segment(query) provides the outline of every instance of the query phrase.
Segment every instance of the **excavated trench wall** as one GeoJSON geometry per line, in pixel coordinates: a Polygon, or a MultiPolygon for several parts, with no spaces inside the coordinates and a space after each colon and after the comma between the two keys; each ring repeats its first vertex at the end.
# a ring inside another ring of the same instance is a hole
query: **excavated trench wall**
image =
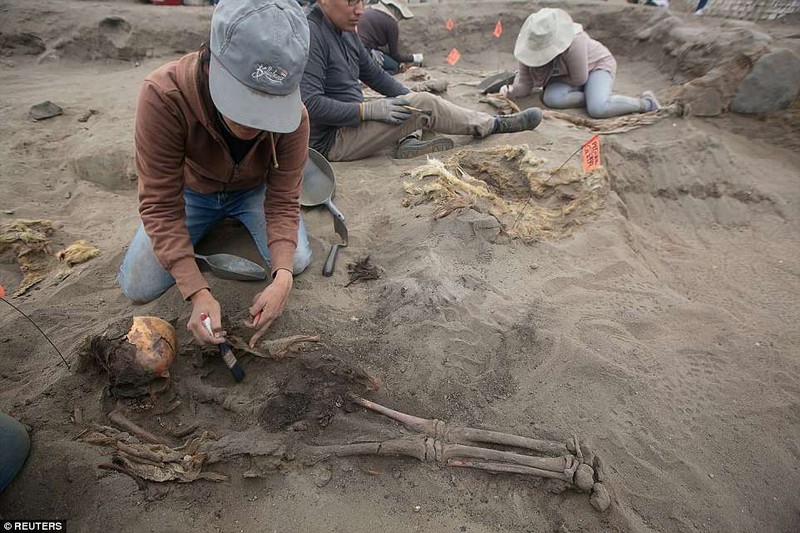
{"type": "MultiPolygon", "coordinates": [[[[744,20],[774,20],[782,18],[787,15],[800,13],[800,4],[795,0],[714,0],[707,3],[703,10],[704,14],[715,16],[732,18],[744,20]]],[[[698,3],[694,0],[685,0],[686,5],[693,10],[698,3]]]]}

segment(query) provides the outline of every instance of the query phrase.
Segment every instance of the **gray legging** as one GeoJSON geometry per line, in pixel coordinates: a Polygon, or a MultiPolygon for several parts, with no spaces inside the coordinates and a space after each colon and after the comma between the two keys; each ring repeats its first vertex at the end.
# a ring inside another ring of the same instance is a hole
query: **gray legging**
{"type": "Polygon", "coordinates": [[[589,74],[586,84],[582,87],[576,87],[560,81],[554,81],[547,84],[542,97],[543,103],[550,108],[558,109],[586,107],[588,114],[594,118],[606,118],[645,111],[646,104],[640,98],[636,98],[618,95],[612,95],[612,91],[614,78],[610,72],[603,70],[593,70],[589,74]]]}

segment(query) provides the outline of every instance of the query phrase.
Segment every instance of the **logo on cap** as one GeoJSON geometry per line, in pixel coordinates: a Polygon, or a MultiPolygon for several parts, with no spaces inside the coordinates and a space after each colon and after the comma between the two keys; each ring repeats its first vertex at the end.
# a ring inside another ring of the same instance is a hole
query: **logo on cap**
{"type": "Polygon", "coordinates": [[[251,74],[252,78],[257,81],[268,81],[282,84],[285,78],[289,76],[289,72],[285,69],[281,67],[272,65],[266,66],[260,63],[258,63],[251,74]]]}

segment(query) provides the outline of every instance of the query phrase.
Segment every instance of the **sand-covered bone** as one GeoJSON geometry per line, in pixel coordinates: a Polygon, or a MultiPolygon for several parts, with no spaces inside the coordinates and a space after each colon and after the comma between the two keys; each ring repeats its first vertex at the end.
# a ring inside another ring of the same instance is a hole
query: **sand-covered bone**
{"type": "Polygon", "coordinates": [[[226,475],[214,472],[202,471],[208,456],[204,453],[198,451],[201,445],[213,439],[209,433],[205,433],[188,441],[180,447],[172,447],[162,444],[143,444],[123,442],[112,433],[107,434],[101,427],[81,434],[79,440],[93,444],[114,446],[117,450],[112,460],[124,473],[146,480],[158,482],[174,481],[185,483],[198,480],[221,481],[228,479],[226,475]]]}

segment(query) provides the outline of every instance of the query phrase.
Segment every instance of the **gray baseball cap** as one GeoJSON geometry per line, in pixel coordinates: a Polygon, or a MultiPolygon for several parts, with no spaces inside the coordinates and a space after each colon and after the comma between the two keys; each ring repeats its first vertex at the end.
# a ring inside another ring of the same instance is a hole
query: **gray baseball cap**
{"type": "Polygon", "coordinates": [[[309,31],[306,18],[296,0],[224,0],[215,8],[212,18],[210,44],[209,89],[214,104],[224,116],[242,125],[262,130],[283,133],[295,131],[300,123],[302,106],[299,86],[308,57],[309,43],[309,31]]]}

